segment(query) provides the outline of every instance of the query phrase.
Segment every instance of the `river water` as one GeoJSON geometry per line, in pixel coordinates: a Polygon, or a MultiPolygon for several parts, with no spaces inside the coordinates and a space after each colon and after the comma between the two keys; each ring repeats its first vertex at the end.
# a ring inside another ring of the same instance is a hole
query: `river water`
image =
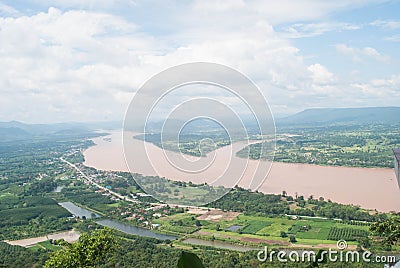
{"type": "Polygon", "coordinates": [[[114,221],[107,219],[103,219],[105,220],[101,220],[97,221],[97,223],[103,226],[104,226],[115,229],[128,234],[136,235],[146,237],[155,238],[161,240],[173,240],[177,238],[178,237],[153,232],[150,230],[144,228],[133,226],[132,226],[114,221]]]}
{"type": "MultiPolygon", "coordinates": [[[[145,237],[153,238],[161,240],[174,240],[178,237],[175,236],[157,233],[147,229],[140,227],[133,226],[122,223],[108,219],[103,219],[95,221],[99,224],[106,227],[112,228],[127,234],[135,235],[145,237]]],[[[189,238],[182,241],[189,244],[198,245],[210,246],[239,251],[243,251],[254,250],[257,248],[253,248],[245,246],[235,245],[218,241],[210,241],[194,238],[189,238]]],[[[80,207],[76,205],[71,202],[63,202],[58,204],[60,205],[76,216],[82,217],[91,218],[92,212],[86,209],[80,207]]]]}
{"type": "MultiPolygon", "coordinates": [[[[140,236],[154,238],[162,240],[168,240],[166,239],[173,240],[177,238],[177,237],[169,235],[162,234],[156,233],[144,228],[133,226],[121,223],[108,219],[103,219],[96,221],[100,225],[115,229],[125,233],[140,236]]],[[[92,217],[93,212],[89,210],[79,207],[71,202],[63,202],[58,204],[66,209],[72,214],[81,218],[84,216],[88,219],[92,217]]],[[[97,214],[93,214],[97,217],[100,216],[97,214]]]]}
{"type": "MultiPolygon", "coordinates": [[[[303,195],[307,198],[312,194],[315,198],[322,197],[339,203],[359,205],[364,208],[373,209],[380,211],[400,211],[400,192],[393,169],[373,168],[332,167],[307,164],[295,164],[274,162],[267,177],[258,190],[265,193],[280,193],[284,190],[290,195],[303,195]]],[[[124,171],[129,171],[124,158],[121,132],[113,132],[110,136],[94,138],[95,145],[84,151],[85,165],[101,170],[124,171]]],[[[132,150],[134,159],[131,165],[132,172],[138,173],[148,176],[159,176],[179,181],[189,181],[187,174],[171,167],[167,161],[163,150],[150,143],[146,143],[146,152],[154,163],[158,163],[157,169],[143,161],[143,152],[132,150]]],[[[238,184],[244,188],[248,188],[253,177],[254,170],[260,161],[243,159],[236,156],[235,152],[245,145],[235,144],[236,148],[228,146],[219,149],[214,153],[219,156],[214,159],[208,173],[210,178],[224,170],[227,161],[234,161],[237,172],[243,176],[238,184]],[[243,170],[245,163],[248,167],[243,170]]],[[[190,181],[197,183],[209,182],[200,177],[191,176],[190,181]]],[[[181,157],[180,153],[168,152],[169,158],[181,157]]],[[[221,181],[221,185],[231,185],[237,182],[221,181]]],[[[132,139],[132,146],[143,141],[132,139]]],[[[212,156],[206,156],[204,161],[209,160],[212,156]]]]}
{"type": "Polygon", "coordinates": [[[71,202],[62,202],[58,204],[60,205],[66,209],[72,214],[81,218],[84,216],[85,217],[88,219],[92,218],[92,216],[97,217],[99,217],[99,215],[91,211],[80,207],[76,205],[71,202]]]}
{"type": "MultiPolygon", "coordinates": [[[[157,233],[147,229],[140,227],[133,226],[122,223],[108,219],[103,219],[95,221],[99,224],[106,227],[112,228],[127,234],[135,235],[145,237],[153,238],[161,240],[174,240],[178,237],[175,236],[157,233]]],[[[231,244],[218,241],[211,241],[194,238],[188,238],[182,241],[182,242],[195,245],[211,246],[219,248],[234,250],[239,251],[246,251],[258,249],[257,248],[231,244]]],[[[91,211],[83,208],[76,205],[71,202],[63,202],[58,204],[60,205],[76,216],[90,218],[92,213],[91,211]]]]}

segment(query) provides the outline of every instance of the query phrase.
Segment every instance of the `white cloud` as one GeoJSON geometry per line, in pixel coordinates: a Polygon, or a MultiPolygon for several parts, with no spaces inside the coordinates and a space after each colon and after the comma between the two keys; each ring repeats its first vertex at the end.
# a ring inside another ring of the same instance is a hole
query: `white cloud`
{"type": "Polygon", "coordinates": [[[326,84],[330,83],[334,81],[334,75],[323,66],[320,64],[313,64],[308,67],[308,69],[312,74],[312,78],[314,83],[319,84],[326,84]]]}
{"type": "Polygon", "coordinates": [[[400,21],[398,20],[376,20],[372,22],[371,21],[370,25],[383,28],[386,29],[394,30],[395,29],[399,29],[400,27],[400,21]]]}
{"type": "Polygon", "coordinates": [[[82,11],[73,11],[63,12],[54,8],[49,8],[48,12],[39,14],[29,17],[25,16],[17,18],[0,18],[0,59],[2,63],[0,75],[0,92],[9,104],[1,107],[2,121],[10,118],[9,110],[15,112],[16,118],[27,121],[38,120],[51,121],[90,120],[103,119],[107,114],[106,106],[115,111],[114,115],[118,116],[125,110],[113,102],[113,93],[121,91],[128,91],[142,83],[142,78],[134,78],[135,74],[140,74],[140,70],[131,69],[129,66],[139,61],[135,48],[142,53],[144,48],[151,51],[151,46],[145,45],[147,38],[140,35],[136,36],[136,26],[118,17],[102,13],[82,11]],[[130,36],[130,42],[119,43],[119,38],[113,39],[113,36],[130,36]]]}
{"type": "Polygon", "coordinates": [[[376,49],[371,47],[357,48],[348,46],[344,44],[340,44],[336,45],[336,50],[342,54],[350,56],[353,61],[357,62],[361,62],[366,58],[374,59],[378,61],[384,62],[386,63],[390,61],[390,57],[383,55],[376,50],[376,49]]]}
{"type": "Polygon", "coordinates": [[[20,15],[20,12],[16,9],[10,6],[3,3],[0,3],[0,15],[6,16],[16,16],[20,15]]]}
{"type": "Polygon", "coordinates": [[[393,35],[385,38],[386,41],[396,42],[400,42],[400,34],[395,34],[397,35],[393,35]]]}
{"type": "MultiPolygon", "coordinates": [[[[56,1],[55,5],[61,8],[49,8],[47,12],[13,18],[0,18],[0,94],[0,121],[13,119],[40,122],[121,119],[131,96],[151,76],[164,69],[178,64],[194,61],[207,61],[225,64],[245,73],[258,84],[267,97],[275,112],[282,113],[294,112],[305,107],[334,105],[336,98],[343,98],[342,104],[351,106],[351,97],[361,92],[359,88],[349,86],[316,59],[312,62],[303,58],[302,53],[292,42],[275,31],[274,24],[316,19],[328,16],[334,11],[362,6],[366,1],[288,1],[264,1],[258,0],[247,2],[238,0],[228,1],[197,1],[187,4],[177,4],[173,1],[163,5],[162,19],[155,21],[148,19],[131,21],[105,11],[111,2],[118,3],[122,1],[102,1],[96,6],[93,1],[56,1]],[[75,10],[75,8],[85,8],[90,10],[75,10]],[[150,32],[147,27],[155,27],[150,32]]],[[[328,31],[352,30],[357,28],[354,24],[321,22],[304,24],[295,23],[293,27],[301,34],[321,34],[328,31]]],[[[354,48],[338,44],[337,49],[355,59],[370,58],[385,62],[387,57],[372,48],[354,48]]],[[[145,6],[147,2],[138,1],[128,4],[139,8],[145,6]]],[[[226,99],[232,104],[234,99],[226,99]]],[[[363,84],[361,80],[353,83],[363,84]]]]}
{"type": "Polygon", "coordinates": [[[397,77],[397,81],[395,85],[393,84],[394,80],[393,79],[383,80],[377,81],[379,80],[373,80],[368,83],[357,83],[351,84],[351,87],[358,89],[360,92],[359,96],[366,99],[374,100],[380,102],[382,106],[387,106],[389,105],[398,106],[398,101],[397,101],[400,96],[400,91],[397,89],[400,85],[398,78],[397,77]]]}
{"type": "Polygon", "coordinates": [[[136,0],[67,0],[69,1],[61,0],[29,0],[26,2],[31,2],[37,5],[53,6],[58,8],[67,9],[86,9],[94,11],[95,10],[102,10],[109,9],[114,7],[123,5],[126,6],[136,6],[136,0]]]}
{"type": "Polygon", "coordinates": [[[348,0],[328,1],[319,1],[299,0],[295,1],[289,0],[282,0],[278,1],[272,0],[259,0],[253,2],[252,9],[266,17],[271,23],[281,23],[295,21],[306,21],[318,19],[325,17],[336,11],[355,8],[374,3],[381,2],[383,1],[366,1],[360,0],[352,1],[348,0]]]}
{"type": "Polygon", "coordinates": [[[354,24],[349,23],[329,22],[324,22],[320,23],[307,23],[309,24],[299,23],[289,26],[282,29],[283,36],[290,38],[295,38],[312,37],[321,35],[327,32],[331,32],[333,31],[337,32],[351,30],[357,30],[361,28],[361,26],[354,24]]]}
{"type": "Polygon", "coordinates": [[[212,11],[227,11],[237,9],[245,8],[247,6],[246,5],[243,0],[229,0],[231,1],[223,0],[203,0],[201,1],[196,1],[194,4],[195,9],[199,10],[212,11]]]}
{"type": "MultiPolygon", "coordinates": [[[[297,48],[278,36],[270,25],[262,22],[256,24],[254,28],[222,34],[222,29],[211,33],[206,29],[196,34],[205,39],[200,42],[193,42],[171,49],[162,42],[152,37],[139,32],[137,26],[115,16],[98,12],[78,11],[73,10],[65,12],[50,7],[48,12],[12,19],[0,19],[0,59],[4,70],[0,75],[0,84],[2,92],[6,93],[10,103],[20,103],[30,111],[22,114],[20,119],[28,121],[34,119],[63,121],[71,116],[70,120],[93,120],[110,116],[120,119],[126,108],[120,104],[146,80],[153,74],[168,67],[182,63],[194,61],[209,61],[225,64],[238,69],[257,81],[266,80],[265,92],[277,87],[286,90],[296,90],[301,88],[304,80],[310,79],[297,48]],[[109,110],[114,111],[111,116],[109,110]]],[[[7,110],[11,107],[3,106],[0,120],[5,120],[8,115],[7,110]]],[[[185,38],[188,28],[173,37],[185,38]]]]}

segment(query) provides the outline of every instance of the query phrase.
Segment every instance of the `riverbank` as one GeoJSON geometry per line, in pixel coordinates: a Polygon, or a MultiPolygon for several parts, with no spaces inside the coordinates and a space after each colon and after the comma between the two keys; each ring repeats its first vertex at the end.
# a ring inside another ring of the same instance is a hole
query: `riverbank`
{"type": "MultiPolygon", "coordinates": [[[[298,164],[274,162],[267,177],[258,190],[265,193],[279,194],[285,191],[290,195],[302,195],[308,198],[311,194],[314,198],[323,197],[339,203],[358,205],[367,209],[375,209],[383,212],[400,211],[400,191],[393,170],[382,168],[361,168],[330,166],[320,166],[309,164],[298,164]]],[[[121,132],[114,132],[106,137],[93,138],[96,145],[84,150],[85,165],[101,170],[122,171],[129,171],[124,158],[121,132]]],[[[153,162],[164,163],[155,171],[153,167],[142,163],[143,155],[136,155],[137,163],[131,171],[148,176],[160,176],[179,181],[191,181],[195,183],[203,181],[196,181],[196,177],[188,178],[187,174],[168,168],[164,160],[164,153],[160,148],[152,144],[146,143],[146,149],[153,162]]],[[[252,172],[260,161],[239,158],[233,152],[232,157],[239,163],[248,162],[246,171],[238,170],[238,174],[244,174],[238,184],[247,189],[252,179],[252,172]]],[[[213,164],[216,168],[215,173],[223,169],[225,162],[220,163],[216,160],[213,164]]],[[[229,145],[217,150],[217,153],[224,155],[230,152],[229,145]]],[[[171,155],[177,154],[171,151],[171,155]]],[[[136,142],[143,142],[132,139],[136,142]]]]}

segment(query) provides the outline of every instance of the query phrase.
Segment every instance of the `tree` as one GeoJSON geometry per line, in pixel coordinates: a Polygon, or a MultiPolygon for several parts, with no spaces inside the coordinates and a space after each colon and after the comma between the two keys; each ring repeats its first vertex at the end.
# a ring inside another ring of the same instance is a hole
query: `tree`
{"type": "Polygon", "coordinates": [[[393,216],[385,220],[377,222],[371,225],[370,230],[374,233],[378,235],[382,238],[383,238],[383,243],[391,246],[395,244],[400,242],[400,216],[393,216]]]}
{"type": "Polygon", "coordinates": [[[197,255],[193,253],[183,251],[178,262],[178,268],[204,268],[204,267],[201,261],[197,255]]]}
{"type": "Polygon", "coordinates": [[[294,235],[291,235],[289,238],[289,242],[294,243],[298,242],[297,241],[294,235]]]}
{"type": "Polygon", "coordinates": [[[54,252],[44,265],[45,268],[64,268],[87,267],[93,267],[106,262],[109,261],[112,256],[117,244],[117,241],[110,228],[105,228],[107,229],[98,230],[91,233],[86,233],[82,234],[77,242],[73,244],[67,244],[65,249],[54,252]]]}

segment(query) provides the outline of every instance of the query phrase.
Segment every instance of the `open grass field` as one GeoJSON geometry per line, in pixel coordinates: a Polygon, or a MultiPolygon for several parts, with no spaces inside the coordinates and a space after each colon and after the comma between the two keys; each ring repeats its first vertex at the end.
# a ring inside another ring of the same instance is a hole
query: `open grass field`
{"type": "Polygon", "coordinates": [[[259,231],[272,225],[272,222],[262,221],[252,220],[248,222],[247,226],[244,227],[241,231],[242,233],[253,234],[257,234],[259,231]]]}
{"type": "Polygon", "coordinates": [[[54,251],[62,249],[62,247],[60,246],[55,245],[51,244],[49,240],[45,240],[47,241],[40,242],[32,246],[28,247],[28,249],[32,251],[36,251],[46,249],[44,250],[54,251]]]}
{"type": "Polygon", "coordinates": [[[36,245],[52,251],[59,250],[62,248],[59,246],[58,246],[51,244],[49,240],[48,240],[41,242],[36,245]]]}
{"type": "Polygon", "coordinates": [[[297,244],[289,243],[289,236],[295,236],[298,244],[322,247],[325,245],[334,245],[339,239],[345,239],[351,245],[356,244],[356,238],[368,234],[368,226],[363,226],[347,224],[339,221],[314,218],[300,219],[293,219],[289,217],[269,217],[249,216],[241,214],[232,219],[228,220],[222,218],[218,220],[205,217],[204,215],[196,217],[200,220],[202,226],[196,226],[194,218],[192,214],[182,213],[159,219],[155,222],[162,224],[162,230],[178,233],[192,234],[196,237],[201,237],[205,239],[215,239],[232,243],[239,243],[253,245],[263,244],[282,245],[290,246],[297,244]],[[243,226],[233,231],[226,230],[227,228],[238,225],[236,226],[243,226]]]}
{"type": "Polygon", "coordinates": [[[194,216],[190,214],[186,213],[179,213],[166,217],[159,218],[153,220],[153,223],[157,223],[161,225],[158,230],[162,231],[167,232],[175,234],[187,234],[192,233],[198,230],[199,228],[196,224],[196,220],[194,216]]]}

